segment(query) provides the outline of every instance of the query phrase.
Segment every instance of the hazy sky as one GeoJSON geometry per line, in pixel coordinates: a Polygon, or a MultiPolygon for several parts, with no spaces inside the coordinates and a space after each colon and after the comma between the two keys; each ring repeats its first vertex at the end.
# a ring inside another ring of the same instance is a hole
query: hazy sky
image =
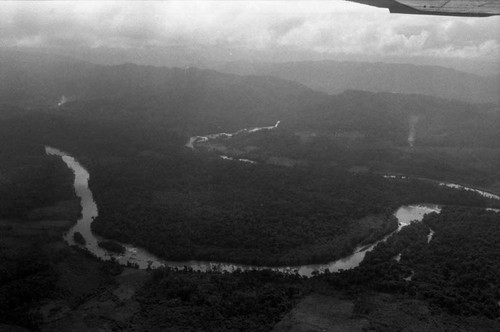
{"type": "Polygon", "coordinates": [[[500,18],[458,18],[431,16],[391,15],[385,10],[337,0],[329,1],[176,1],[154,2],[0,2],[0,46],[53,47],[65,48],[86,47],[109,47],[131,49],[148,49],[176,45],[203,45],[264,51],[268,49],[287,47],[316,52],[400,56],[422,56],[464,58],[492,61],[500,61],[500,18]]]}

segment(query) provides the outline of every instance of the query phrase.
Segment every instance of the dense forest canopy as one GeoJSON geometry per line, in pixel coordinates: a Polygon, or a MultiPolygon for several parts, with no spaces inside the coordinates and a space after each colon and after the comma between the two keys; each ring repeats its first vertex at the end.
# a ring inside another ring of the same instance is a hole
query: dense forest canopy
{"type": "Polygon", "coordinates": [[[45,151],[43,145],[18,143],[14,140],[0,142],[0,219],[17,219],[36,218],[34,210],[53,205],[64,199],[75,197],[71,185],[73,177],[72,172],[61,164],[59,158],[45,155],[45,151]]]}
{"type": "Polygon", "coordinates": [[[37,144],[27,144],[15,141],[0,141],[0,300],[0,323],[14,323],[32,327],[36,322],[36,314],[30,310],[40,301],[52,295],[56,289],[57,276],[53,262],[59,259],[51,246],[52,241],[61,239],[62,230],[70,226],[76,219],[80,210],[73,188],[73,174],[58,158],[45,155],[44,147],[37,144]]]}
{"type": "Polygon", "coordinates": [[[367,287],[383,291],[402,293],[414,297],[427,299],[439,310],[444,310],[453,314],[469,316],[482,315],[493,318],[499,317],[500,311],[498,303],[500,297],[500,262],[498,258],[499,245],[497,240],[500,233],[500,213],[483,209],[459,207],[444,207],[440,214],[429,214],[422,223],[412,224],[390,238],[386,243],[382,243],[369,253],[359,268],[334,275],[324,276],[333,284],[339,287],[367,287]],[[428,235],[431,228],[434,234],[430,242],[428,235]],[[399,262],[394,258],[401,253],[399,262]]]}
{"type": "Polygon", "coordinates": [[[188,271],[175,271],[168,269],[161,269],[154,272],[151,280],[138,296],[141,309],[139,322],[142,330],[153,331],[175,330],[232,331],[269,331],[293,306],[303,295],[307,290],[299,276],[286,276],[268,271],[236,272],[232,274],[222,274],[214,272],[202,273],[195,273],[188,271]]]}
{"type": "MultiPolygon", "coordinates": [[[[94,289],[73,295],[73,309],[103,286],[118,268],[113,264],[103,265],[74,248],[61,250],[61,230],[76,220],[71,171],[57,158],[43,154],[44,144],[69,152],[90,172],[90,185],[100,213],[91,226],[96,233],[111,240],[132,243],[168,260],[198,259],[264,265],[292,265],[329,261],[349,255],[358,245],[373,243],[398,227],[393,214],[400,205],[426,203],[446,205],[441,214],[427,216],[423,223],[412,224],[369,253],[359,268],[318,278],[330,285],[357,294],[376,290],[429,301],[438,313],[441,309],[453,314],[498,317],[499,281],[497,246],[499,215],[483,208],[500,206],[498,201],[489,200],[473,192],[448,188],[418,177],[459,182],[499,190],[499,112],[491,105],[478,105],[426,96],[352,91],[333,96],[278,78],[224,74],[209,70],[147,67],[129,64],[109,67],[47,59],[43,67],[28,58],[10,59],[0,58],[0,128],[0,219],[3,237],[20,238],[10,221],[22,223],[67,220],[48,232],[50,236],[27,236],[26,247],[2,250],[1,294],[0,312],[7,322],[36,327],[37,318],[25,314],[42,300],[55,294],[57,299],[67,296],[61,284],[73,277],[66,274],[69,259],[84,262],[82,270],[99,272],[94,289]],[[184,146],[191,136],[273,125],[280,119],[279,128],[201,143],[190,149],[184,146]],[[255,164],[221,160],[221,153],[254,160],[255,164]],[[436,233],[428,244],[429,226],[436,233]],[[395,180],[382,177],[388,174],[400,175],[395,180]]],[[[305,293],[303,279],[266,272],[228,274],[184,272],[163,269],[152,274],[152,278],[137,295],[139,316],[148,330],[157,325],[167,328],[201,327],[208,320],[212,329],[243,330],[245,325],[268,331],[305,293]]],[[[100,242],[104,246],[122,252],[120,243],[100,242]]]]}

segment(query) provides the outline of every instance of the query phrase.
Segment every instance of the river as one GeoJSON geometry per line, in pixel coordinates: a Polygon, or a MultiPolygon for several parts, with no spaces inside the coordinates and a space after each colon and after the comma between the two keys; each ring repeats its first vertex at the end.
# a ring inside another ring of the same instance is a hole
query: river
{"type": "Polygon", "coordinates": [[[253,133],[264,130],[270,130],[278,128],[280,121],[277,121],[275,125],[271,126],[248,128],[241,129],[235,132],[231,133],[223,133],[209,134],[205,136],[195,136],[191,137],[185,145],[187,147],[193,149],[195,148],[194,144],[198,142],[205,142],[212,139],[216,139],[224,137],[225,138],[230,138],[237,135],[247,133],[253,133]]]}
{"type": "MultiPolygon", "coordinates": [[[[277,121],[275,125],[262,127],[246,128],[237,131],[233,133],[223,133],[211,134],[204,136],[196,136],[190,137],[189,141],[184,145],[191,149],[195,149],[195,144],[199,142],[207,142],[210,140],[221,138],[230,138],[242,134],[247,134],[254,133],[259,131],[268,130],[272,130],[278,128],[280,121],[277,121]]],[[[253,164],[257,164],[257,162],[252,160],[246,159],[240,159],[231,157],[224,155],[220,155],[220,158],[224,160],[238,161],[253,164]]]]}
{"type": "MultiPolygon", "coordinates": [[[[237,135],[243,134],[247,134],[265,130],[272,130],[278,128],[280,121],[276,121],[278,122],[273,126],[249,128],[245,128],[232,133],[223,133],[209,134],[205,136],[196,136],[190,137],[189,141],[184,145],[192,150],[196,149],[195,143],[202,143],[211,140],[222,138],[231,138],[237,135]]],[[[500,200],[500,196],[492,193],[475,188],[468,187],[460,184],[450,183],[438,181],[432,179],[417,177],[411,177],[404,175],[387,174],[382,176],[387,179],[401,180],[412,179],[436,182],[438,185],[461,190],[472,191],[479,194],[484,197],[491,199],[500,200]]],[[[225,155],[219,155],[220,158],[224,160],[239,161],[253,164],[257,164],[257,162],[252,160],[235,158],[225,155]]]]}
{"type": "Polygon", "coordinates": [[[46,147],[46,154],[59,156],[74,173],[74,185],[75,191],[81,202],[82,212],[81,216],[73,227],[65,233],[64,240],[70,245],[77,245],[72,237],[75,232],[80,232],[86,240],[86,244],[78,246],[84,247],[99,258],[106,260],[113,258],[123,265],[130,263],[137,264],[142,270],[149,267],[154,268],[162,266],[167,266],[180,268],[189,267],[199,271],[217,270],[230,272],[236,270],[268,269],[288,273],[298,272],[301,276],[311,276],[316,271],[322,272],[327,269],[331,272],[357,267],[364,258],[367,252],[371,251],[380,241],[385,241],[389,236],[415,221],[421,221],[426,213],[440,212],[440,207],[436,205],[412,205],[400,207],[394,214],[399,223],[398,229],[377,242],[367,246],[358,247],[352,254],[344,258],[325,264],[312,264],[297,266],[269,267],[205,261],[189,261],[179,262],[167,261],[153,255],[141,248],[136,247],[130,244],[122,244],[126,250],[124,254],[118,254],[112,253],[98,246],[98,242],[105,240],[94,234],[91,229],[91,224],[98,215],[98,209],[88,185],[90,175],[86,169],[72,156],[60,150],[50,147],[46,147]]]}

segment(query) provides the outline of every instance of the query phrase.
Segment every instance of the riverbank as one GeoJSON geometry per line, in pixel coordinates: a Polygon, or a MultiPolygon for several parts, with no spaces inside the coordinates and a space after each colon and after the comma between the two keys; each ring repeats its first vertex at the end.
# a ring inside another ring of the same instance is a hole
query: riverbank
{"type": "Polygon", "coordinates": [[[84,247],[95,256],[105,260],[113,259],[123,265],[132,265],[142,268],[155,268],[163,266],[182,268],[186,267],[198,271],[207,271],[216,270],[230,272],[237,270],[270,269],[285,273],[297,273],[302,276],[311,276],[318,272],[328,270],[332,272],[356,267],[363,259],[365,254],[377,244],[379,239],[385,240],[388,236],[415,220],[421,220],[426,212],[439,212],[438,207],[420,206],[405,206],[398,209],[394,214],[394,224],[388,223],[386,218],[366,217],[355,222],[351,228],[353,233],[351,237],[343,233],[343,242],[339,244],[345,247],[354,235],[357,239],[355,243],[362,243],[360,247],[356,248],[352,254],[346,253],[342,259],[325,264],[292,265],[288,266],[266,266],[225,263],[214,261],[187,261],[175,262],[163,260],[149,253],[145,250],[128,244],[120,244],[124,249],[124,253],[116,253],[108,251],[99,245],[104,239],[96,237],[92,232],[91,224],[98,215],[97,206],[88,187],[89,174],[76,159],[59,150],[47,147],[46,152],[50,154],[60,156],[66,164],[75,173],[75,189],[78,196],[81,200],[82,208],[82,215],[75,226],[66,233],[65,239],[69,244],[74,245],[73,233],[78,232],[85,238],[85,244],[80,246],[84,247]]]}

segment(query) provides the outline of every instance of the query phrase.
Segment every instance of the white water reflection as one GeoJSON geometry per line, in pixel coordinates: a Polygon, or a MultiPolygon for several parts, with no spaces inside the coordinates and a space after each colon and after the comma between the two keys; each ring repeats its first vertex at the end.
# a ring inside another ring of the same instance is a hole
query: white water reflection
{"type": "MultiPolygon", "coordinates": [[[[497,200],[500,200],[500,196],[483,190],[478,189],[457,184],[454,183],[440,182],[430,179],[425,178],[421,178],[415,177],[417,178],[412,178],[414,179],[427,181],[436,182],[441,186],[445,186],[450,188],[463,190],[470,191],[474,192],[486,198],[497,200]]],[[[410,179],[410,177],[402,175],[395,175],[387,174],[382,176],[385,178],[388,179],[410,179]]]]}
{"type": "MultiPolygon", "coordinates": [[[[221,138],[230,138],[237,135],[242,134],[254,133],[259,131],[276,129],[279,125],[281,121],[277,121],[275,125],[271,126],[264,127],[246,128],[239,130],[233,133],[223,133],[211,134],[204,136],[194,136],[189,139],[185,146],[192,149],[195,149],[195,144],[197,143],[206,142],[210,140],[221,138]]],[[[222,156],[223,159],[229,160],[230,158],[226,156],[222,156]]],[[[242,161],[253,162],[246,159],[239,159],[242,161]]]]}
{"type": "Polygon", "coordinates": [[[484,197],[497,200],[500,200],[500,196],[484,191],[478,189],[472,188],[457,184],[449,183],[441,183],[438,185],[443,186],[449,187],[451,188],[464,190],[468,191],[472,191],[479,194],[484,197]]]}
{"type": "Polygon", "coordinates": [[[220,155],[220,158],[224,160],[228,160],[235,161],[243,162],[253,164],[257,164],[257,162],[247,159],[235,159],[235,158],[224,155],[220,155]]]}
{"type": "Polygon", "coordinates": [[[400,208],[396,211],[395,215],[399,222],[399,231],[403,227],[408,225],[412,222],[416,220],[421,221],[425,215],[433,212],[440,213],[442,208],[438,205],[432,204],[423,204],[421,205],[414,205],[404,206],[400,208]]]}
{"type": "Polygon", "coordinates": [[[408,179],[408,177],[407,176],[397,175],[383,175],[384,178],[389,179],[408,179]]]}

